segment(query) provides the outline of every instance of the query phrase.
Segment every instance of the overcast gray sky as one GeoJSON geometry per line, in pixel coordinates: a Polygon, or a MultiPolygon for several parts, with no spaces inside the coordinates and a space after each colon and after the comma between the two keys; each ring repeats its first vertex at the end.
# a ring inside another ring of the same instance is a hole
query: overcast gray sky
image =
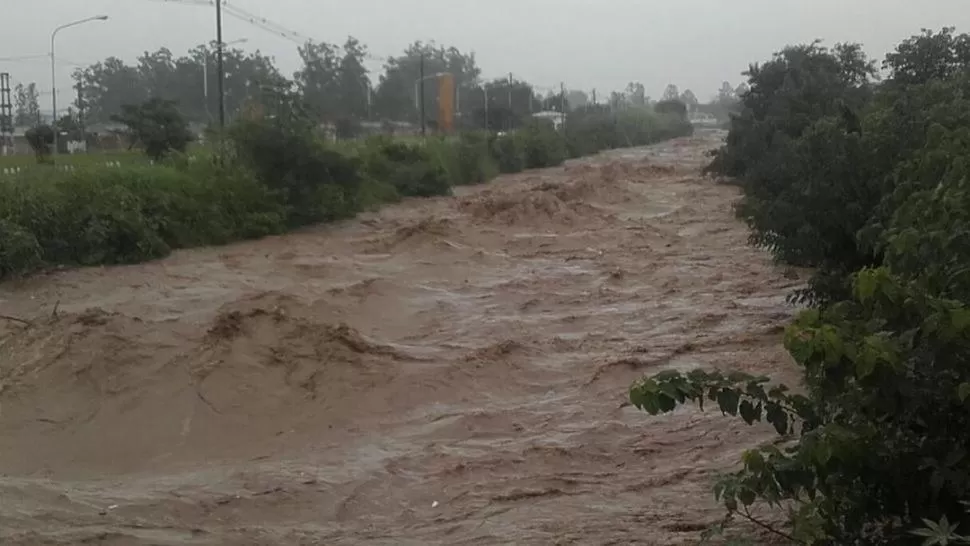
{"type": "MultiPolygon", "coordinates": [[[[880,58],[900,40],[926,27],[956,26],[958,31],[970,31],[970,0],[422,0],[229,0],[232,5],[260,15],[294,31],[319,40],[341,43],[348,34],[358,37],[376,55],[395,55],[413,40],[431,40],[475,52],[484,77],[496,77],[510,72],[541,87],[557,87],[562,80],[570,88],[605,91],[622,88],[630,81],[642,81],[651,96],[658,97],[668,82],[692,89],[703,101],[712,95],[724,79],[736,85],[749,62],[764,59],[784,45],[822,38],[828,45],[840,41],[862,41],[869,53],[880,58]]],[[[0,32],[0,58],[48,54],[51,29],[60,24],[97,14],[108,14],[111,20],[63,30],[57,37],[58,88],[70,87],[71,63],[90,64],[113,54],[130,61],[143,52],[165,46],[177,54],[214,37],[214,8],[146,0],[0,0],[3,10],[0,32]]],[[[247,37],[246,49],[259,49],[272,56],[289,77],[298,66],[296,44],[239,20],[225,17],[225,41],[247,37]]],[[[0,71],[10,72],[13,81],[36,81],[42,90],[50,90],[50,66],[44,58],[0,63],[0,71]]]]}

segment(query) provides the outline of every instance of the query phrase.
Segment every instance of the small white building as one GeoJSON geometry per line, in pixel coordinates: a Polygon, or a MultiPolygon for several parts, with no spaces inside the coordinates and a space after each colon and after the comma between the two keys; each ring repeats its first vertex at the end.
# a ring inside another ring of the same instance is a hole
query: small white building
{"type": "Polygon", "coordinates": [[[718,119],[712,114],[704,112],[693,112],[688,117],[690,122],[695,125],[704,126],[718,126],[718,119]]]}
{"type": "Polygon", "coordinates": [[[564,121],[564,116],[561,112],[555,111],[544,111],[533,114],[533,117],[539,119],[547,119],[551,121],[554,125],[555,129],[559,130],[564,121]]]}

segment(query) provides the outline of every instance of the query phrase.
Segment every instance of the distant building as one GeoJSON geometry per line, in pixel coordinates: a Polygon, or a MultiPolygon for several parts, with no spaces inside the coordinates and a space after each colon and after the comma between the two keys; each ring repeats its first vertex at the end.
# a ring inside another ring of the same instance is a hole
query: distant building
{"type": "Polygon", "coordinates": [[[33,153],[26,139],[26,132],[31,128],[26,126],[19,126],[14,128],[12,136],[12,148],[0,151],[4,155],[19,155],[33,153]]]}
{"type": "Polygon", "coordinates": [[[693,125],[708,126],[714,126],[718,125],[718,121],[716,117],[709,113],[695,111],[689,115],[689,120],[693,125]]]}
{"type": "Polygon", "coordinates": [[[556,129],[559,129],[563,122],[563,115],[561,112],[553,111],[544,111],[533,114],[533,117],[539,119],[546,119],[551,121],[556,129]]]}

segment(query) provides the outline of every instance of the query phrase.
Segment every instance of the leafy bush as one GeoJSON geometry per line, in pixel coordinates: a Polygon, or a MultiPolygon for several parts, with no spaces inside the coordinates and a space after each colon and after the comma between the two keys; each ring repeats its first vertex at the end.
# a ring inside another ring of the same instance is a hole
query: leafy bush
{"type": "Polygon", "coordinates": [[[38,269],[43,265],[42,250],[36,238],[28,229],[5,218],[0,218],[0,278],[23,275],[38,269]]]}
{"type": "Polygon", "coordinates": [[[396,141],[385,137],[377,137],[368,141],[364,159],[364,169],[372,179],[388,181],[396,190],[399,195],[407,197],[427,197],[450,194],[451,186],[448,175],[439,159],[434,158],[427,148],[421,144],[396,141]]]}
{"type": "Polygon", "coordinates": [[[33,170],[0,181],[0,276],[25,274],[48,265],[87,265],[133,263],[164,256],[174,248],[220,243],[281,232],[283,212],[270,195],[250,174],[199,161],[186,171],[167,166],[93,167],[71,171],[33,170]]]}
{"type": "Polygon", "coordinates": [[[751,242],[770,249],[778,259],[797,265],[820,267],[809,290],[796,295],[804,300],[821,303],[847,295],[846,275],[857,268],[878,263],[878,256],[856,240],[857,232],[864,227],[881,199],[881,182],[870,170],[870,151],[861,139],[858,115],[871,97],[874,67],[857,44],[841,44],[830,50],[815,43],[807,46],[787,47],[766,63],[752,65],[748,73],[750,90],[742,98],[740,114],[734,116],[726,145],[717,152],[708,171],[721,175],[738,177],[745,193],[737,211],[752,230],[751,242]]]}
{"type": "Polygon", "coordinates": [[[567,155],[566,144],[561,134],[554,128],[552,123],[547,120],[533,120],[515,134],[515,138],[521,142],[520,147],[522,151],[523,162],[526,169],[533,169],[557,166],[563,163],[567,155]]]}
{"type": "Polygon", "coordinates": [[[241,120],[229,129],[230,140],[235,150],[235,159],[254,171],[260,182],[270,189],[285,208],[288,226],[294,227],[351,217],[360,210],[359,193],[362,181],[360,163],[357,159],[324,146],[310,128],[302,123],[295,123],[283,118],[274,119],[241,120]]]}
{"type": "Polygon", "coordinates": [[[655,103],[654,110],[659,114],[670,114],[684,118],[686,118],[688,113],[686,104],[679,100],[662,100],[655,103]]]}
{"type": "Polygon", "coordinates": [[[30,128],[25,134],[25,138],[34,153],[38,163],[44,163],[48,162],[52,152],[54,140],[54,130],[48,125],[40,125],[30,128]]]}
{"type": "Polygon", "coordinates": [[[478,132],[467,132],[462,134],[457,138],[444,138],[430,139],[427,143],[428,150],[435,159],[440,162],[447,172],[452,185],[471,185],[484,183],[497,176],[499,169],[496,161],[492,156],[489,137],[488,133],[478,132]]]}
{"type": "Polygon", "coordinates": [[[574,112],[567,118],[566,144],[568,157],[581,157],[605,150],[625,147],[649,145],[663,140],[692,135],[693,127],[688,120],[677,115],[657,114],[647,108],[629,108],[612,112],[606,106],[583,111],[574,112]]]}
{"type": "Polygon", "coordinates": [[[522,139],[518,139],[513,135],[505,134],[492,137],[491,144],[491,151],[501,173],[507,174],[520,172],[525,169],[525,152],[522,146],[524,142],[522,139]]]}
{"type": "Polygon", "coordinates": [[[782,387],[766,388],[767,379],[737,373],[729,375],[699,371],[664,373],[636,383],[630,391],[633,403],[652,414],[670,411],[680,403],[712,401],[726,414],[740,417],[749,424],[764,420],[772,424],[781,435],[798,440],[789,447],[766,446],[744,453],[744,468],[722,480],[714,490],[731,511],[745,510],[759,500],[778,507],[793,502],[791,525],[795,538],[808,544],[906,544],[914,523],[926,518],[935,521],[945,516],[963,524],[970,523],[962,504],[970,491],[970,438],[964,433],[970,425],[970,370],[964,365],[970,336],[970,309],[958,302],[934,297],[892,276],[885,268],[860,272],[856,278],[854,299],[824,309],[805,311],[786,332],[786,347],[804,369],[809,396],[792,394],[782,387]]]}
{"type": "Polygon", "coordinates": [[[752,229],[752,242],[769,248],[780,261],[819,267],[805,299],[815,307],[803,312],[786,331],[785,346],[804,372],[805,395],[745,374],[696,371],[686,374],[666,372],[640,380],[631,389],[631,402],[651,414],[669,412],[681,403],[712,401],[724,412],[750,423],[767,420],[787,441],[745,452],[742,469],[722,480],[714,490],[730,512],[753,520],[749,507],[758,502],[788,509],[789,528],[778,533],[802,544],[966,544],[970,539],[954,530],[970,526],[970,439],[965,432],[970,426],[970,300],[970,134],[970,36],[926,32],[903,42],[883,63],[893,76],[876,87],[871,81],[872,65],[855,45],[827,49],[814,45],[787,48],[766,65],[754,65],[748,75],[752,90],[744,96],[724,148],[718,151],[710,168],[716,174],[736,176],[745,194],[737,210],[752,229]]]}
{"type": "Polygon", "coordinates": [[[127,126],[129,139],[133,145],[142,146],[148,156],[155,160],[159,160],[173,152],[185,153],[187,147],[195,138],[189,129],[188,124],[178,110],[174,101],[155,97],[137,105],[126,104],[122,106],[120,115],[113,116],[112,119],[127,126]]]}

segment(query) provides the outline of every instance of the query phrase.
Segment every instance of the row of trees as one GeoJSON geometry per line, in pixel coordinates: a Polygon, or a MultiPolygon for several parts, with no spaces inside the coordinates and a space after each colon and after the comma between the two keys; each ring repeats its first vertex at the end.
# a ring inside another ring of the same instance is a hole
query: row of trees
{"type": "Polygon", "coordinates": [[[752,242],[769,249],[780,262],[816,268],[808,287],[793,296],[809,306],[786,330],[785,345],[804,372],[805,387],[800,395],[743,373],[666,372],[637,382],[630,391],[634,404],[650,413],[668,412],[683,403],[711,401],[722,411],[750,423],[768,421],[784,439],[744,453],[741,470],[723,479],[714,490],[732,515],[761,523],[752,507],[761,503],[787,511],[789,526],[772,530],[795,543],[816,545],[877,544],[970,544],[970,243],[970,36],[947,27],[939,32],[925,31],[904,41],[882,62],[888,78],[880,82],[876,65],[857,44],[791,46],[746,72],[750,90],[743,93],[725,146],[716,153],[710,172],[735,179],[745,193],[736,210],[752,229],[752,242]]]}
{"type": "Polygon", "coordinates": [[[35,83],[25,85],[21,83],[16,85],[14,92],[14,117],[13,122],[15,126],[29,126],[41,123],[41,117],[39,99],[39,92],[35,83]]]}
{"type": "MultiPolygon", "coordinates": [[[[539,95],[530,83],[509,77],[483,81],[474,55],[434,43],[414,42],[401,55],[386,59],[383,72],[375,79],[365,65],[370,55],[365,45],[350,37],[341,45],[310,41],[297,49],[303,66],[290,77],[283,74],[268,56],[231,47],[224,50],[226,110],[232,117],[249,107],[273,108],[283,93],[298,91],[318,118],[334,122],[344,119],[417,121],[420,109],[416,95],[422,73],[427,76],[424,95],[427,117],[433,121],[436,116],[435,102],[437,90],[433,75],[445,72],[453,74],[459,98],[459,114],[479,127],[485,122],[485,101],[488,96],[489,126],[506,127],[510,118],[520,118],[540,109],[560,109],[564,99],[557,93],[539,95]]],[[[75,72],[75,79],[80,85],[80,97],[71,105],[74,111],[83,111],[88,122],[104,122],[121,113],[123,105],[140,104],[152,98],[175,101],[188,121],[211,122],[218,114],[216,55],[215,44],[197,46],[185,55],[177,56],[166,48],[140,55],[132,65],[114,56],[75,72]]],[[[18,121],[31,123],[36,109],[36,87],[31,84],[34,95],[17,96],[18,121]]]]}
{"type": "MultiPolygon", "coordinates": [[[[503,129],[540,110],[584,109],[603,102],[613,107],[649,107],[653,102],[640,82],[632,82],[622,91],[615,91],[603,98],[578,90],[567,91],[564,98],[558,90],[539,93],[531,83],[508,76],[484,81],[474,55],[431,42],[413,42],[398,56],[386,58],[382,73],[375,78],[366,67],[370,55],[366,46],[351,36],[341,45],[310,41],[297,49],[303,66],[289,78],[280,71],[269,56],[228,46],[224,53],[225,74],[224,89],[227,112],[231,117],[249,108],[274,108],[282,92],[299,91],[317,118],[334,122],[345,120],[373,120],[418,121],[420,108],[417,97],[421,75],[427,76],[424,96],[426,116],[433,123],[437,115],[434,75],[445,72],[454,75],[458,98],[459,119],[468,127],[503,129]]],[[[165,47],[139,56],[132,65],[114,56],[75,72],[80,94],[70,107],[72,119],[81,111],[87,123],[105,122],[122,113],[124,105],[141,104],[153,98],[175,101],[187,121],[209,123],[218,117],[217,75],[214,44],[201,45],[178,57],[165,47]]],[[[16,95],[16,124],[22,125],[38,124],[39,113],[37,85],[19,86],[16,95]]],[[[669,85],[661,100],[681,100],[692,111],[700,105],[698,99],[689,89],[681,93],[675,85],[669,85]]]]}

